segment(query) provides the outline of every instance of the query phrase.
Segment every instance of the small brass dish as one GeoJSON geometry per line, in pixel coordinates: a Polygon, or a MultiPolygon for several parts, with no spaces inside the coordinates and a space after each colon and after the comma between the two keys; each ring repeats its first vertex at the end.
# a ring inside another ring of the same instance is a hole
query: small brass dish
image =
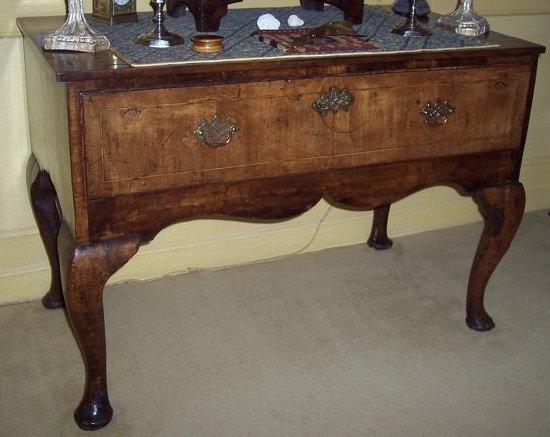
{"type": "Polygon", "coordinates": [[[223,51],[223,37],[218,35],[198,35],[191,37],[193,44],[193,50],[200,53],[217,53],[223,51]]]}

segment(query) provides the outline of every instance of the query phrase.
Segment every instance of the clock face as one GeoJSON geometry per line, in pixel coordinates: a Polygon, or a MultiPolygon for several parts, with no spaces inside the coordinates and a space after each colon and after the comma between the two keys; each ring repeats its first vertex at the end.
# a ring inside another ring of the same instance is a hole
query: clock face
{"type": "MultiPolygon", "coordinates": [[[[93,0],[93,10],[94,14],[100,18],[109,19],[132,14],[135,15],[136,11],[136,0],[93,0]]],[[[137,16],[136,19],[137,22],[137,16]]]]}

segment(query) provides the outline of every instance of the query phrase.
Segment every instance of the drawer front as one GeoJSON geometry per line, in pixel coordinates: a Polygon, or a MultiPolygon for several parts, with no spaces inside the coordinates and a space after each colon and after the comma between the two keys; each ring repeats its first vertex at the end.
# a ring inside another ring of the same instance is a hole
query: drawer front
{"type": "Polygon", "coordinates": [[[356,76],[315,79],[92,94],[84,96],[85,152],[88,196],[95,197],[172,188],[211,182],[224,182],[310,172],[335,168],[355,167],[369,164],[519,147],[529,80],[529,69],[504,69],[458,70],[356,76]]]}

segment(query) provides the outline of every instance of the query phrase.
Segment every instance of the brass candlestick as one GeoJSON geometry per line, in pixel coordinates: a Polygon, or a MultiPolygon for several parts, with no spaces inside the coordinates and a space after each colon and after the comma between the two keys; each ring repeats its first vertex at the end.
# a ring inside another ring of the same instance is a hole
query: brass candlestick
{"type": "Polygon", "coordinates": [[[417,0],[409,0],[409,11],[407,19],[402,23],[395,27],[392,31],[392,33],[398,34],[408,38],[413,37],[421,37],[433,35],[432,34],[431,30],[426,26],[420,23],[417,16],[417,0]]]}

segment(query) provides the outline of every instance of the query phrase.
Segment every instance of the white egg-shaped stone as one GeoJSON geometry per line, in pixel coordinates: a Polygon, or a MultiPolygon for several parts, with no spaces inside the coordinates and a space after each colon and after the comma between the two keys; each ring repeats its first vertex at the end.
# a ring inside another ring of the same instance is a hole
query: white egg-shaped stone
{"type": "Polygon", "coordinates": [[[266,13],[267,14],[263,14],[258,18],[257,23],[258,28],[262,30],[278,30],[281,24],[279,20],[274,16],[272,14],[266,13]]]}
{"type": "Polygon", "coordinates": [[[294,15],[294,14],[289,16],[287,21],[289,26],[294,27],[299,27],[303,25],[305,23],[304,22],[298,15],[294,15]]]}

